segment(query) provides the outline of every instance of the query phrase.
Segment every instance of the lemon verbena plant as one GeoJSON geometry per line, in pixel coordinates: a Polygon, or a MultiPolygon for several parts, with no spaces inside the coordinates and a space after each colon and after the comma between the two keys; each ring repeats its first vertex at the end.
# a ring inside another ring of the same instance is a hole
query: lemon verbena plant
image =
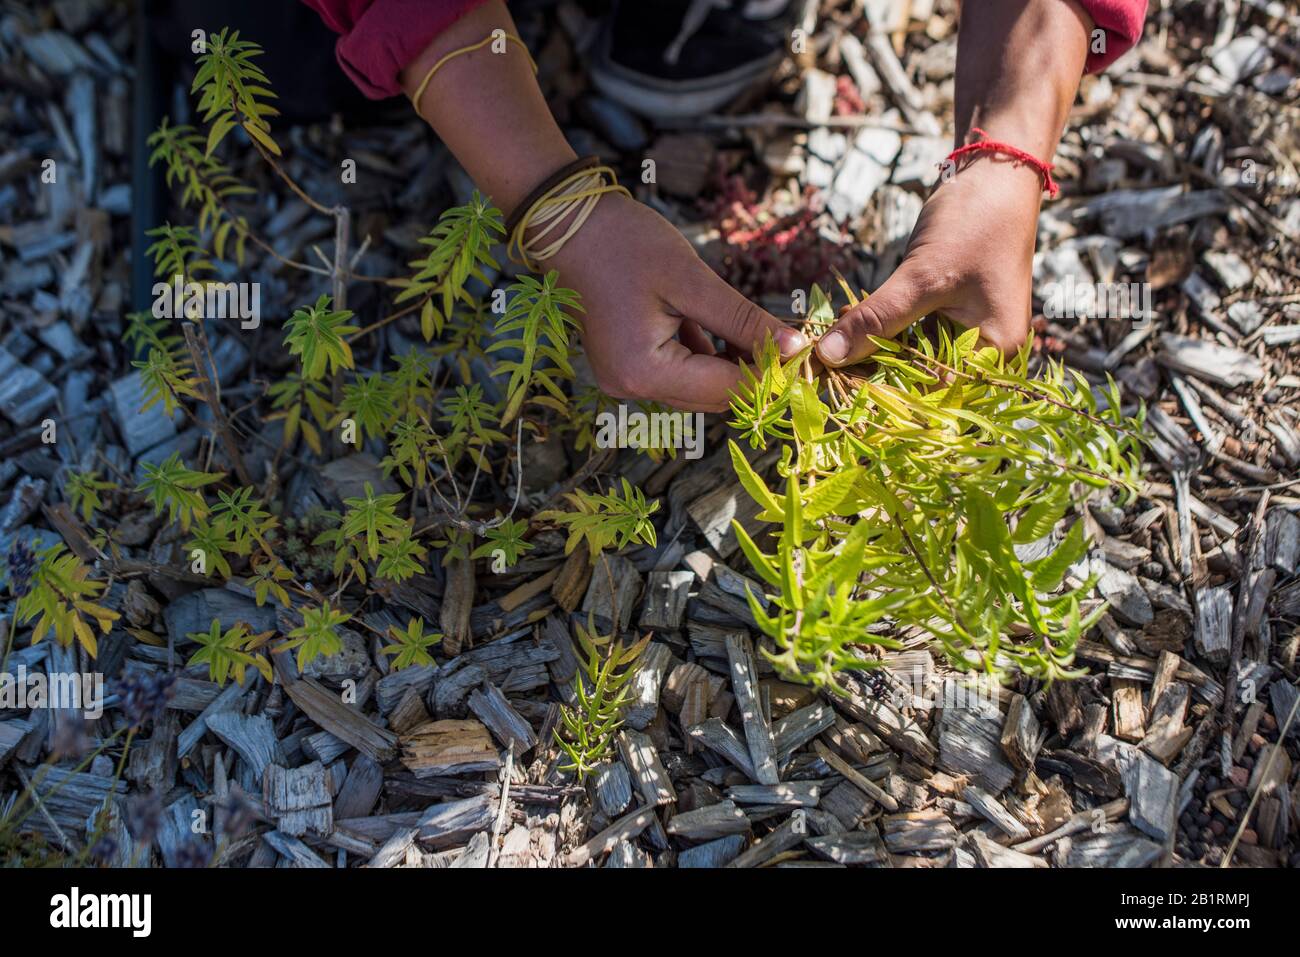
{"type": "MultiPolygon", "coordinates": [[[[956,668],[1003,678],[1014,671],[1047,680],[1071,676],[1076,642],[1105,609],[1103,604],[1083,612],[1095,582],[1076,566],[1087,548],[1081,521],[1061,530],[1066,514],[1087,491],[1116,484],[1133,490],[1139,458],[1140,416],[1125,416],[1113,381],[1098,396],[1082,376],[1049,359],[1031,374],[1029,344],[1011,358],[977,344],[978,329],[953,335],[941,325],[934,340],[915,332],[899,341],[877,340],[873,368],[864,378],[834,371],[815,378],[806,352],[783,362],[770,342],[733,401],[734,427],[758,449],[779,442],[780,458],[772,484],[756,473],[735,441],[731,445],[734,468],[773,534],[755,537],[735,522],[740,547],[767,588],[764,596],[750,594],[751,611],[774,646],[768,657],[784,675],[823,687],[838,687],[837,673],[876,665],[867,649],[899,649],[902,641],[923,636],[956,668]]],[[[813,290],[809,319],[814,328],[833,322],[834,313],[824,292],[813,290]]]]}

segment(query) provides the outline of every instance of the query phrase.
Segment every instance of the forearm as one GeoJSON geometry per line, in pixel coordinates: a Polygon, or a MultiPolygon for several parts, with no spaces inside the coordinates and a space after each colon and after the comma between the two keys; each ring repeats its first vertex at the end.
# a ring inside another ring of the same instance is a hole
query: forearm
{"type": "MultiPolygon", "coordinates": [[[[527,58],[516,44],[507,43],[505,53],[493,53],[491,45],[455,57],[440,66],[416,107],[485,194],[507,215],[536,185],[575,156],[547,107],[527,58]]],[[[404,91],[411,97],[433,65],[448,52],[482,41],[498,28],[515,35],[515,26],[502,0],[492,0],[467,14],[434,39],[424,51],[403,70],[400,77],[404,91]]]]}
{"type": "Polygon", "coordinates": [[[962,145],[971,126],[981,127],[994,139],[1009,142],[1049,162],[1057,146],[1085,66],[1092,21],[1076,0],[980,0],[964,5],[959,31],[955,84],[955,121],[957,145],[962,145]]]}

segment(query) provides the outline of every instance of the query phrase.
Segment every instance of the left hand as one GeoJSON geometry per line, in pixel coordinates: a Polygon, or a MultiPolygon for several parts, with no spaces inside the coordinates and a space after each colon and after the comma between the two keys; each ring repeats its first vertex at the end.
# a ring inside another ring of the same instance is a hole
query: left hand
{"type": "Polygon", "coordinates": [[[979,327],[982,341],[1009,354],[1021,347],[1027,337],[1031,315],[1032,261],[1043,185],[1038,171],[996,154],[983,154],[963,165],[947,182],[941,182],[924,205],[910,239],[904,260],[884,284],[857,307],[846,310],[817,346],[818,358],[831,367],[859,362],[877,349],[867,337],[892,338],[929,313],[940,312],[965,327],[979,327]]]}

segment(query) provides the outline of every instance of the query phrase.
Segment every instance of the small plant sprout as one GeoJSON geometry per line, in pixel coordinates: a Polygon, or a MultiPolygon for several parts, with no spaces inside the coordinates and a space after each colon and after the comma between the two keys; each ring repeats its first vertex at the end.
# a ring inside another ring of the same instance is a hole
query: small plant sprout
{"type": "Polygon", "coordinates": [[[598,636],[590,620],[586,629],[579,623],[574,629],[585,660],[574,676],[575,704],[562,706],[561,727],[555,730],[556,742],[570,761],[562,770],[573,771],[581,781],[598,765],[612,756],[614,736],[622,722],[622,713],[630,691],[630,682],[639,665],[639,657],[652,637],[648,634],[630,646],[614,640],[612,635],[598,636]]]}
{"type": "Polygon", "coordinates": [[[226,473],[206,473],[188,469],[181,460],[178,452],[173,452],[162,464],[156,465],[146,462],[141,463],[145,476],[136,491],[144,492],[158,515],[167,508],[169,521],[179,521],[183,529],[188,531],[193,520],[206,518],[209,508],[200,490],[206,486],[221,481],[226,473]]]}
{"type": "Polygon", "coordinates": [[[540,512],[536,515],[537,520],[551,521],[567,528],[569,533],[565,551],[569,553],[581,542],[586,542],[593,562],[603,549],[612,546],[618,549],[635,542],[653,547],[656,543],[656,534],[651,518],[660,505],[657,501],[647,503],[644,493],[622,478],[621,489],[613,488],[607,493],[592,493],[579,490],[564,496],[577,509],[571,512],[552,510],[540,512]]]}
{"type": "Polygon", "coordinates": [[[287,332],[284,341],[291,355],[300,356],[302,379],[315,380],[343,369],[353,369],[354,360],[351,348],[344,337],[359,330],[348,323],[353,314],[346,310],[332,310],[330,297],[322,294],[313,305],[295,310],[285,324],[287,332]]]}
{"type": "Polygon", "coordinates": [[[375,495],[372,485],[367,482],[364,486],[365,497],[348,498],[343,501],[349,507],[344,516],[341,532],[346,538],[363,538],[365,546],[364,553],[373,561],[379,557],[381,539],[391,540],[409,535],[410,525],[396,514],[396,508],[402,500],[402,494],[396,493],[375,495]]]}
{"type": "Polygon", "coordinates": [[[389,626],[388,635],[394,642],[381,648],[382,653],[392,657],[392,670],[397,671],[414,666],[425,666],[434,664],[430,650],[443,639],[443,635],[436,633],[424,634],[425,622],[419,616],[411,618],[404,631],[395,626],[389,626]]]}
{"type": "Polygon", "coordinates": [[[68,471],[64,486],[68,501],[74,510],[78,511],[87,524],[93,524],[94,513],[104,507],[99,493],[117,489],[117,484],[99,479],[97,471],[82,472],[68,471]]]}
{"type": "Polygon", "coordinates": [[[252,60],[262,55],[262,48],[257,43],[240,39],[239,32],[224,28],[209,38],[205,52],[198,56],[198,68],[190,92],[200,92],[197,108],[210,128],[204,155],[209,155],[236,124],[258,145],[277,157],[282,152],[271,136],[267,118],[278,115],[278,111],[263,101],[274,98],[268,77],[252,60]]]}
{"type": "Polygon", "coordinates": [[[349,614],[333,608],[327,603],[316,607],[308,608],[303,612],[303,624],[288,633],[287,640],[275,649],[279,653],[297,648],[296,662],[300,672],[317,657],[335,655],[344,647],[336,629],[351,618],[349,614]]]}
{"type": "Polygon", "coordinates": [[[503,516],[498,511],[497,518],[498,524],[486,530],[483,535],[484,542],[470,554],[471,559],[492,558],[495,563],[499,560],[500,570],[504,570],[514,565],[523,553],[533,547],[532,543],[525,540],[524,536],[528,529],[528,522],[521,520],[516,520],[503,516]]]}
{"type": "Polygon", "coordinates": [[[253,585],[255,601],[258,606],[262,605],[273,595],[281,606],[287,608],[292,605],[284,584],[293,581],[293,572],[275,557],[254,566],[254,573],[251,579],[253,585]]]}
{"type": "Polygon", "coordinates": [[[491,345],[487,351],[516,350],[523,354],[518,360],[509,359],[498,364],[498,373],[509,373],[506,409],[501,418],[502,424],[508,423],[518,414],[531,387],[539,384],[546,394],[533,396],[533,401],[567,414],[568,400],[560,385],[560,378],[573,379],[573,371],[568,355],[570,335],[579,329],[579,323],[570,313],[583,311],[575,291],[558,286],[559,272],[552,270],[540,281],[526,274],[508,288],[512,296],[504,318],[497,328],[498,333],[512,335],[491,345]]]}
{"type": "Polygon", "coordinates": [[[420,321],[423,336],[426,342],[441,335],[446,321],[458,303],[473,307],[476,301],[464,290],[469,278],[476,278],[485,285],[490,285],[483,267],[495,270],[499,267],[489,250],[506,235],[501,213],[475,190],[468,204],[450,209],[443,213],[430,235],[421,239],[420,243],[432,248],[426,256],[408,264],[416,270],[410,278],[395,281],[402,290],[394,302],[399,303],[414,299],[420,303],[420,321]]]}
{"type": "Polygon", "coordinates": [[[237,684],[243,685],[247,668],[251,667],[259,671],[268,682],[272,680],[272,667],[270,662],[260,650],[274,633],[269,632],[253,635],[242,621],[223,631],[220,620],[214,618],[208,631],[191,633],[186,636],[201,646],[189,660],[189,665],[208,664],[209,678],[222,687],[228,677],[233,677],[237,684]]]}
{"type": "Polygon", "coordinates": [[[89,579],[89,569],[60,543],[38,551],[21,541],[15,541],[5,559],[12,593],[17,598],[15,620],[19,625],[35,621],[31,642],[34,646],[51,633],[60,645],[68,648],[76,640],[93,658],[97,653],[97,638],[87,619],[91,619],[104,635],[110,631],[119,614],[94,602],[106,588],[105,583],[89,579]]]}

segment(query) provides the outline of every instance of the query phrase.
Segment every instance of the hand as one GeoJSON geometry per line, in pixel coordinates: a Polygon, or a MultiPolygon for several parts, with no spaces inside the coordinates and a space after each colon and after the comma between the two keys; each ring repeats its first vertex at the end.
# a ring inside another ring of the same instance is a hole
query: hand
{"type": "Polygon", "coordinates": [[[818,357],[828,366],[841,366],[862,360],[876,350],[867,337],[892,338],[928,313],[940,312],[965,327],[979,327],[983,342],[1011,354],[1026,341],[1031,313],[1032,263],[1042,184],[1037,171],[992,153],[971,161],[948,181],[940,184],[925,203],[912,234],[904,260],[884,284],[864,302],[845,312],[817,345],[818,357]]]}
{"type": "Polygon", "coordinates": [[[721,411],[728,407],[730,394],[742,377],[739,364],[717,355],[707,329],[741,354],[750,355],[772,333],[783,355],[793,355],[806,345],[806,338],[752,303],[715,274],[674,227],[647,206],[620,194],[605,194],[583,226],[542,269],[558,268],[562,284],[576,290],[582,296],[585,349],[600,389],[615,398],[658,401],[687,411],[721,411]]]}

